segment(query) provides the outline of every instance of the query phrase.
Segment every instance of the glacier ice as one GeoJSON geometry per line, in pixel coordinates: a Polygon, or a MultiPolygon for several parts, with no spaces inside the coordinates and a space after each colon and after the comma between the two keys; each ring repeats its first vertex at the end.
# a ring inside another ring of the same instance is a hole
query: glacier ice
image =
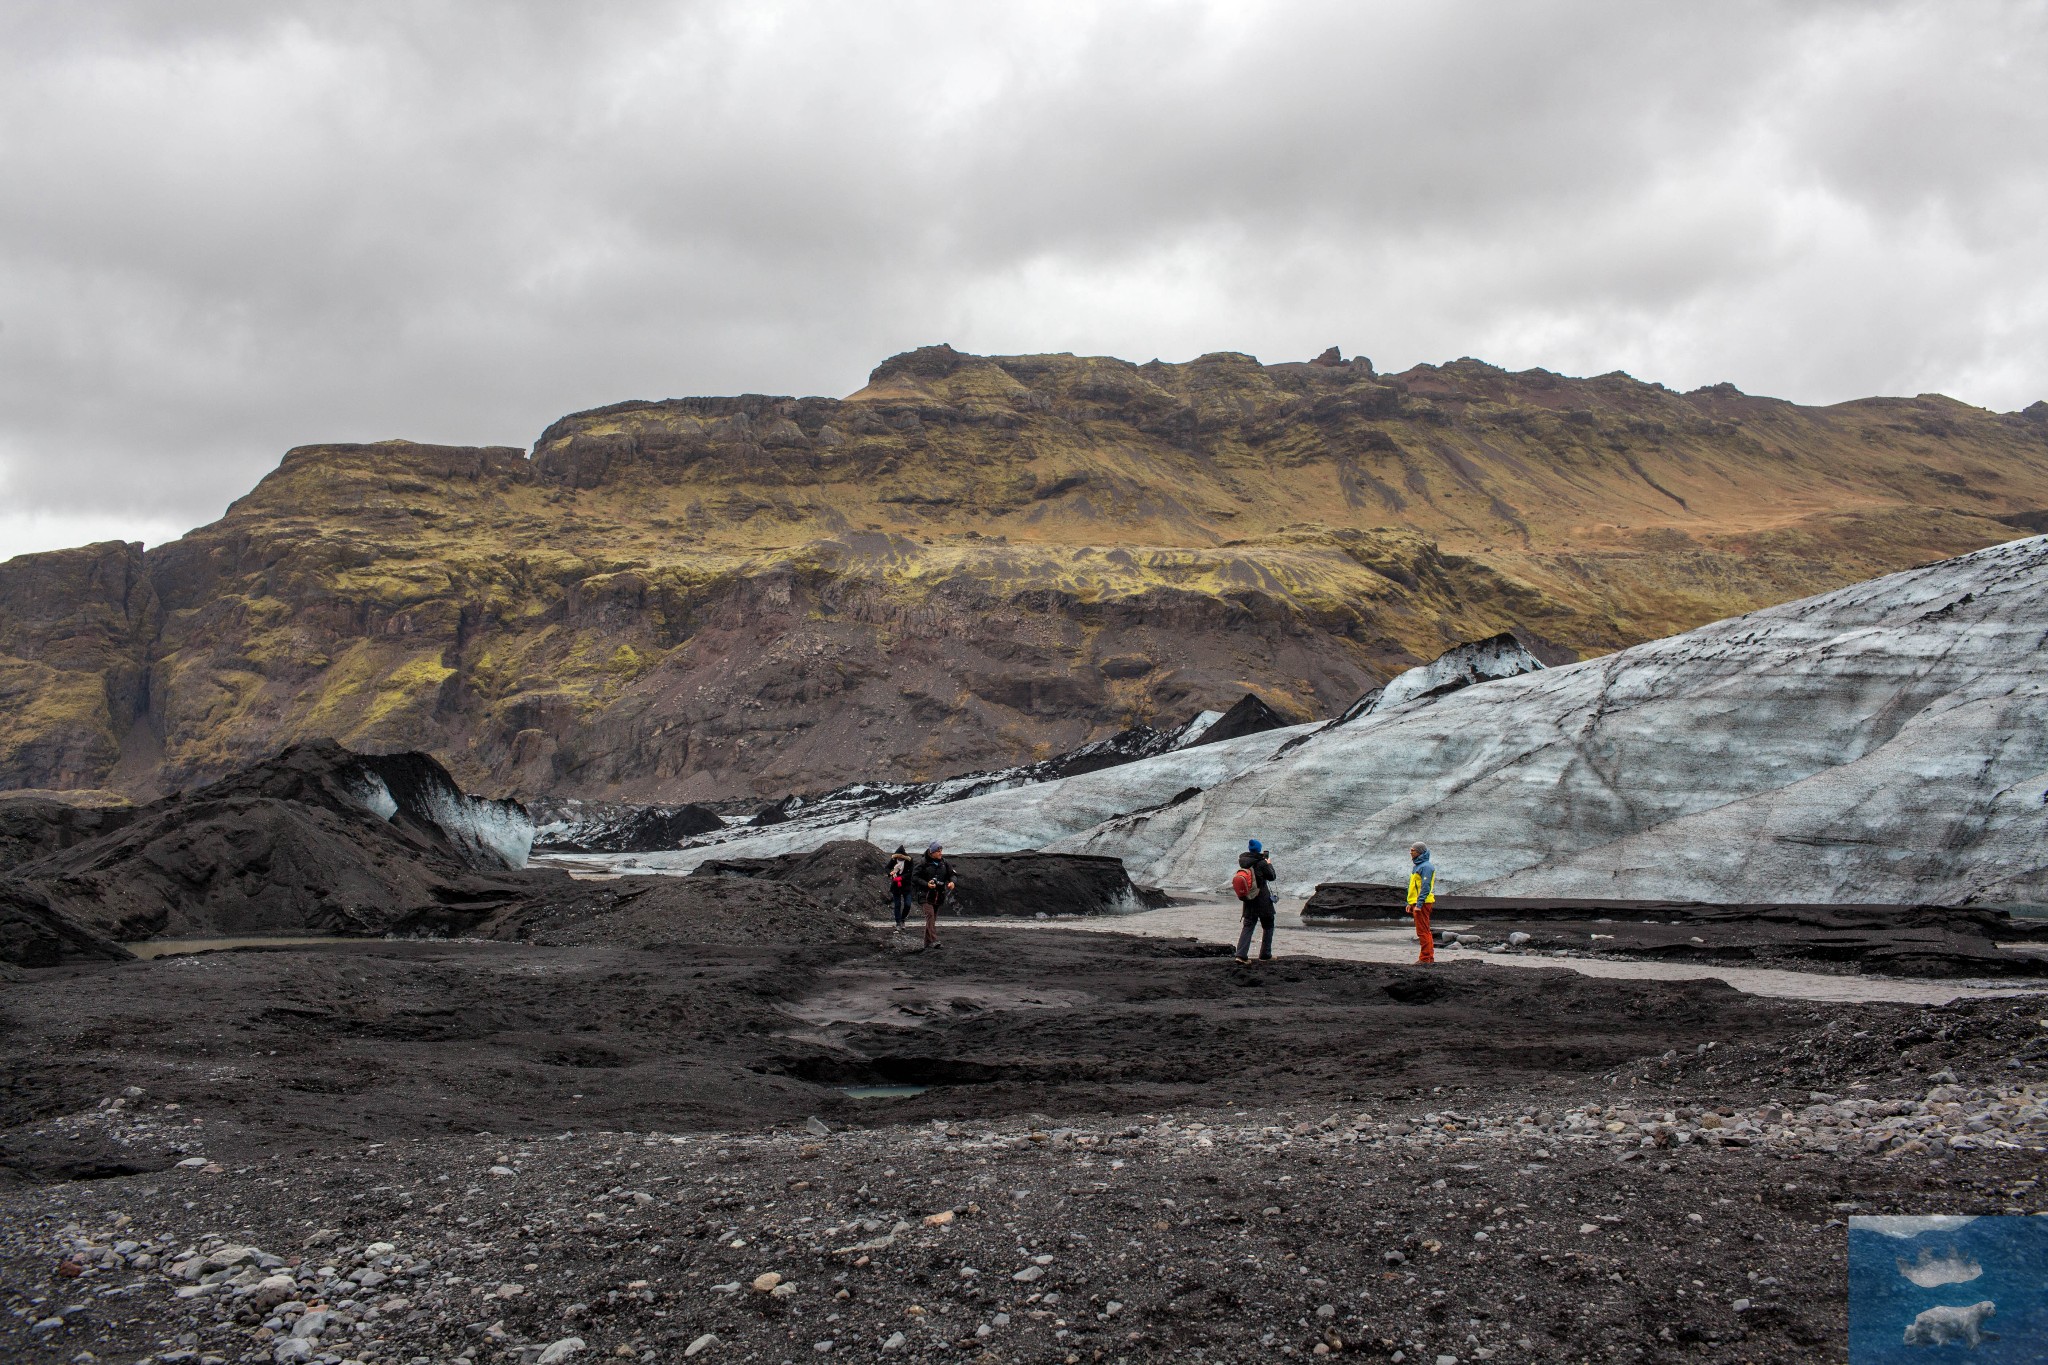
{"type": "Polygon", "coordinates": [[[534,838],[535,824],[516,801],[483,799],[456,791],[432,791],[427,797],[434,821],[459,847],[494,858],[510,869],[526,867],[534,838]]]}
{"type": "Polygon", "coordinates": [[[1483,894],[1659,898],[1751,903],[1771,900],[2023,904],[2048,902],[2048,537],[2035,537],[1735,618],[1590,661],[1484,681],[1414,704],[1374,707],[1346,725],[1268,731],[1039,784],[829,826],[785,827],[722,853],[788,851],[843,837],[988,851],[1034,847],[1120,856],[1135,881],[1217,895],[1247,837],[1272,847],[1285,893],[1304,896],[1320,881],[1392,882],[1405,876],[1407,843],[1430,843],[1447,889],[1483,894]]]}
{"type": "Polygon", "coordinates": [[[350,787],[350,792],[362,805],[380,818],[388,822],[397,814],[399,806],[386,781],[376,773],[365,770],[358,774],[350,787]]]}
{"type": "Polygon", "coordinates": [[[468,864],[481,868],[520,868],[527,865],[536,829],[532,818],[518,802],[472,796],[460,790],[440,765],[424,755],[407,753],[391,755],[348,755],[342,783],[351,797],[387,823],[403,815],[436,827],[468,864]]]}

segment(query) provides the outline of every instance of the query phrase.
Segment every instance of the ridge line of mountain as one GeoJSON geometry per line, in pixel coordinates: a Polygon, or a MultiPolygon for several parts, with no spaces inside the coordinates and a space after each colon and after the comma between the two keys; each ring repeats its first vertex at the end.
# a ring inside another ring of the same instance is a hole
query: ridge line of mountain
{"type": "Polygon", "coordinates": [[[1993,543],[2048,521],[2048,403],[2000,416],[1940,397],[1864,399],[1815,409],[1713,386],[1683,395],[1618,374],[1578,380],[1464,360],[1387,375],[1339,356],[1270,365],[1227,352],[1175,364],[1066,356],[977,357],[934,346],[886,360],[851,397],[629,400],[558,418],[528,451],[393,442],[299,446],[218,521],[149,551],[114,541],[0,563],[0,785],[146,796],[218,775],[292,742],[331,736],[355,749],[433,751],[470,790],[653,802],[770,797],[875,777],[913,783],[1033,763],[1143,724],[1168,724],[1250,693],[1287,718],[1330,716],[1378,683],[1459,643],[1508,632],[1549,662],[1594,655],[1744,611],[1993,543]]]}

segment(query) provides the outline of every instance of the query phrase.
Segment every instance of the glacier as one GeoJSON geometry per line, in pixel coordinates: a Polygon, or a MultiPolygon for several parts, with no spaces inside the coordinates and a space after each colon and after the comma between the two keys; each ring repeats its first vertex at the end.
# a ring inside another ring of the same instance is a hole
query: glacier
{"type": "MultiPolygon", "coordinates": [[[[2034,537],[1720,622],[1593,660],[1499,677],[1386,705],[1386,694],[1349,723],[1267,731],[1076,776],[828,827],[779,828],[719,845],[717,854],[792,852],[837,837],[977,852],[1038,848],[1122,857],[1134,881],[1219,898],[1247,837],[1272,847],[1285,894],[1305,896],[1321,881],[1400,881],[1411,840],[1431,844],[1445,889],[1474,894],[1560,895],[1714,901],[2042,904],[2048,892],[2048,537],[2034,537]]],[[[686,870],[711,849],[642,856],[647,870],[686,870]]]]}
{"type": "Polygon", "coordinates": [[[1323,881],[1399,881],[1410,841],[1430,843],[1446,887],[1476,894],[1765,901],[2028,904],[2048,899],[2043,799],[2048,762],[2048,538],[2037,537],[1724,621],[1599,659],[1467,687],[1442,698],[1400,705],[1314,736],[1277,761],[1253,766],[1177,808],[1064,837],[1054,848],[1122,855],[1136,877],[1172,888],[1211,885],[1247,830],[1275,845],[1284,884],[1296,895],[1323,881]]]}
{"type": "Polygon", "coordinates": [[[336,748],[337,782],[348,797],[388,824],[407,817],[437,830],[459,857],[476,869],[518,869],[527,866],[535,835],[535,824],[528,811],[517,801],[479,797],[463,792],[439,763],[424,754],[361,755],[336,748]]]}

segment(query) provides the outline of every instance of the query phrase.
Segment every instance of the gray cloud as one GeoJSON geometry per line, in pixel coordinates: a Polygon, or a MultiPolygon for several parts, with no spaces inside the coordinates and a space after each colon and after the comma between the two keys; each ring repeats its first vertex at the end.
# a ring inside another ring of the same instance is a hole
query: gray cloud
{"type": "Polygon", "coordinates": [[[215,515],[294,443],[384,437],[525,444],[557,414],[626,397],[726,391],[848,392],[884,354],[939,339],[984,352],[1063,350],[1178,359],[1220,348],[1298,359],[1335,341],[1388,367],[1466,355],[1587,374],[1619,368],[1681,387],[1723,380],[1805,401],[1936,390],[2001,409],[2048,395],[2048,277],[2039,269],[2048,147],[2048,4],[1392,5],[159,4],[0,6],[0,554],[117,533],[157,540],[215,515]]]}

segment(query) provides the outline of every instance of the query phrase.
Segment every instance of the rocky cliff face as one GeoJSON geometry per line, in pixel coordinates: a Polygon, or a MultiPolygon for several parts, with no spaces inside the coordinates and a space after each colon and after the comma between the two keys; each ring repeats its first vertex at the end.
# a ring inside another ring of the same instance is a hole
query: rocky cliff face
{"type": "Polygon", "coordinates": [[[1176,365],[1058,356],[974,358],[937,346],[894,358],[847,400],[747,396],[620,404],[555,422],[532,451],[391,444],[301,447],[218,522],[152,551],[106,544],[0,564],[0,784],[152,793],[206,779],[291,742],[330,735],[358,749],[426,749],[473,789],[659,801],[817,790],[856,778],[916,780],[1047,757],[1140,722],[1167,724],[1252,691],[1290,720],[1331,715],[1398,670],[1507,629],[1551,663],[1608,651],[1741,611],[2005,539],[2048,509],[2048,420],[1983,412],[1936,396],[1805,408],[1719,388],[1681,395],[1616,374],[1582,381],[1464,361],[1383,377],[1365,362],[1266,365],[1229,353],[1176,365]]]}

